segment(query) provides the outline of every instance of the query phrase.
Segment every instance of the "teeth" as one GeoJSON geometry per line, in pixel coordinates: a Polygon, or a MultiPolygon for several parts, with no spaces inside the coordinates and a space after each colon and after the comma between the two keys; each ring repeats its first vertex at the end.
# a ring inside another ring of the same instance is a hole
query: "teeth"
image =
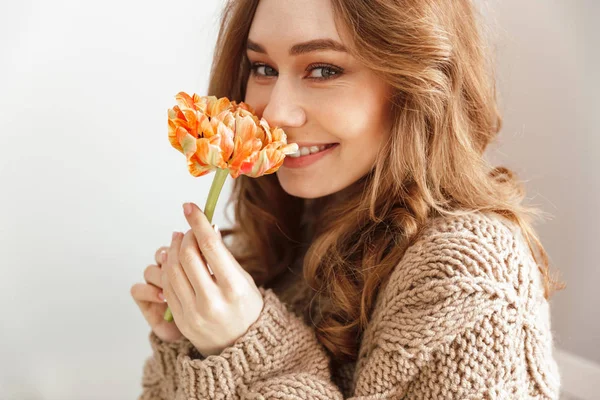
{"type": "Polygon", "coordinates": [[[327,145],[323,145],[321,146],[299,147],[298,151],[295,153],[287,155],[295,158],[299,157],[317,153],[327,148],[327,145]]]}

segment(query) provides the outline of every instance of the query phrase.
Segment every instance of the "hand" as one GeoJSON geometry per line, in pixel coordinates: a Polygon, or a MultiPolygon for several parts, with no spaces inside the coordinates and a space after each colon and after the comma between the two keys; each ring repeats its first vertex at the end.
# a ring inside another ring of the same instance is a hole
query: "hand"
{"type": "Polygon", "coordinates": [[[166,302],[159,297],[162,293],[161,266],[163,262],[161,255],[165,255],[166,260],[166,253],[170,248],[164,245],[155,252],[155,258],[156,264],[149,265],[144,272],[144,277],[147,284],[137,283],[131,287],[131,294],[154,333],[162,340],[166,342],[174,342],[182,338],[183,336],[176,323],[165,321],[164,316],[167,306],[166,302]]]}
{"type": "Polygon", "coordinates": [[[191,228],[184,235],[180,232],[174,232],[167,260],[162,269],[163,290],[175,321],[183,333],[204,357],[220,354],[224,349],[233,345],[258,318],[263,308],[263,297],[250,274],[243,269],[224,244],[219,233],[215,232],[203,212],[194,203],[190,203],[191,212],[186,218],[191,228]],[[207,268],[207,261],[214,274],[214,278],[207,268]]]}

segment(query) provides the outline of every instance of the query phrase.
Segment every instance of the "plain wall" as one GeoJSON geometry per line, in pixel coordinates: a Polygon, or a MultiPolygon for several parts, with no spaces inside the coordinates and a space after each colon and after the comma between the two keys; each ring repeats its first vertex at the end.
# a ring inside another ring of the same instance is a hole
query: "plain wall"
{"type": "MultiPolygon", "coordinates": [[[[180,91],[205,94],[221,1],[185,1],[177,3],[108,0],[100,2],[53,1],[3,2],[0,7],[0,247],[2,275],[0,286],[3,320],[0,335],[0,399],[132,399],[140,393],[142,364],[150,354],[149,329],[129,293],[132,284],[143,281],[143,271],[159,246],[169,243],[172,230],[188,230],[181,208],[182,202],[193,201],[203,207],[213,175],[195,179],[187,171],[184,157],[167,142],[167,109],[175,104],[174,95],[180,91]]],[[[598,146],[598,24],[598,3],[591,0],[572,2],[503,0],[483,3],[495,29],[501,102],[505,124],[498,143],[490,149],[489,157],[515,170],[526,181],[530,200],[556,216],[537,227],[544,245],[569,287],[552,298],[553,327],[558,346],[600,363],[598,301],[593,290],[600,278],[595,257],[599,229],[598,146]]],[[[230,191],[231,178],[225,186],[214,220],[224,227],[223,208],[230,191]]]]}
{"type": "Polygon", "coordinates": [[[596,256],[600,234],[600,187],[599,183],[600,159],[600,79],[598,75],[600,68],[600,29],[597,21],[600,16],[600,3],[593,0],[583,0],[571,2],[554,0],[500,0],[487,3],[492,10],[490,21],[496,36],[499,98],[504,117],[504,124],[498,141],[489,152],[490,159],[510,167],[526,182],[528,203],[537,205],[554,217],[536,224],[537,230],[548,254],[554,272],[559,272],[567,287],[551,298],[552,321],[555,339],[561,348],[600,364],[600,316],[597,284],[600,280],[600,270],[596,256]]]}

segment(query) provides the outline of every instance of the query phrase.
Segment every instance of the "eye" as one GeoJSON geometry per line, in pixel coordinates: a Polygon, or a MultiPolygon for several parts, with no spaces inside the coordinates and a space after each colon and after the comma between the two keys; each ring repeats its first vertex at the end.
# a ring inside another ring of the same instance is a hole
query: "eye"
{"type": "Polygon", "coordinates": [[[341,74],[343,70],[341,68],[326,64],[314,64],[308,67],[307,71],[313,72],[314,71],[321,70],[321,77],[316,77],[312,76],[308,79],[322,80],[326,80],[331,79],[341,74]]]}
{"type": "MultiPolygon", "coordinates": [[[[342,68],[327,64],[311,64],[305,71],[310,72],[321,70],[320,76],[308,76],[307,79],[315,81],[323,81],[335,78],[343,73],[343,69],[342,68]]],[[[263,63],[253,63],[250,68],[252,75],[258,78],[268,78],[273,76],[277,76],[277,71],[268,65],[263,63]]]]}
{"type": "Polygon", "coordinates": [[[276,72],[275,70],[266,64],[257,63],[253,63],[251,67],[251,71],[253,75],[258,76],[277,76],[275,75],[268,75],[268,74],[276,72]],[[261,72],[258,71],[261,70],[261,72]]]}

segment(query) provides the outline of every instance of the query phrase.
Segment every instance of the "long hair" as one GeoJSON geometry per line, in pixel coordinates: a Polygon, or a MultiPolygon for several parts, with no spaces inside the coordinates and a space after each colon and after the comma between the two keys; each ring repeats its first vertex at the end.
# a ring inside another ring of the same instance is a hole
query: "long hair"
{"type": "MultiPolygon", "coordinates": [[[[543,278],[546,298],[564,286],[549,276],[548,256],[532,226],[532,217],[546,214],[539,209],[522,204],[525,194],[524,186],[509,168],[489,165],[482,154],[500,131],[502,120],[497,107],[494,68],[479,24],[478,11],[469,0],[332,0],[336,26],[349,32],[351,53],[393,88],[391,103],[393,123],[387,143],[381,148],[371,171],[344,191],[344,195],[332,202],[332,196],[316,199],[313,213],[317,223],[308,247],[302,250],[301,219],[306,207],[305,200],[285,193],[274,174],[252,179],[242,175],[235,180],[229,205],[234,205],[235,221],[232,229],[222,231],[224,236],[232,235],[231,251],[260,286],[266,284],[302,256],[304,277],[322,303],[321,318],[314,328],[319,340],[337,363],[356,360],[360,336],[368,324],[377,293],[401,258],[431,218],[469,213],[475,211],[494,212],[516,223],[522,231],[543,278]]],[[[223,11],[210,77],[209,94],[243,102],[250,66],[245,51],[247,37],[259,0],[228,0],[223,11]]]]}

